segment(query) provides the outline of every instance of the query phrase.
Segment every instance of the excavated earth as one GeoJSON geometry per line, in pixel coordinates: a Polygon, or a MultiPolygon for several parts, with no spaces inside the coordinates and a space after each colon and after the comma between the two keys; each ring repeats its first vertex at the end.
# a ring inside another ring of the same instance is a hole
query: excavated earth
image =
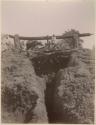
{"type": "MultiPolygon", "coordinates": [[[[90,51],[83,49],[78,55],[79,61],[80,62],[74,65],[71,65],[70,60],[71,56],[70,58],[62,58],[58,63],[55,61],[51,60],[47,58],[47,62],[45,57],[38,61],[41,61],[39,65],[37,65],[37,60],[36,63],[29,59],[23,52],[19,53],[15,51],[9,50],[4,51],[6,52],[2,52],[2,82],[1,89],[2,99],[1,103],[2,107],[2,122],[5,123],[71,123],[75,124],[76,123],[83,124],[87,123],[89,124],[94,123],[94,69],[93,71],[94,65],[94,61],[91,66],[90,60],[90,51]],[[44,58],[46,63],[42,64],[43,60],[44,58]],[[61,67],[60,64],[64,64],[61,67]]],[[[57,61],[59,60],[58,58],[57,61]]]]}
{"type": "Polygon", "coordinates": [[[57,72],[56,78],[54,94],[53,99],[54,97],[54,103],[53,105],[54,109],[53,111],[55,118],[53,118],[53,121],[56,123],[65,123],[82,124],[92,124],[94,120],[94,84],[93,80],[94,81],[91,74],[88,70],[87,68],[83,67],[83,64],[81,68],[81,66],[71,67],[70,67],[63,69],[59,70],[58,74],[57,72]]]}
{"type": "Polygon", "coordinates": [[[19,53],[11,50],[7,50],[4,52],[2,52],[2,83],[1,87],[2,101],[1,100],[2,111],[1,116],[2,114],[2,122],[5,123],[48,123],[48,119],[45,104],[45,97],[44,92],[46,88],[46,84],[43,78],[36,76],[34,69],[30,61],[23,53],[19,53]]]}

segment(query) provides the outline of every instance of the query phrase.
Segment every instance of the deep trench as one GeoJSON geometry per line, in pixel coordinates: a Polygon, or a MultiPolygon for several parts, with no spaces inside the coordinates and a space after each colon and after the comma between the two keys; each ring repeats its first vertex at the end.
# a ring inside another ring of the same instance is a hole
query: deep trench
{"type": "Polygon", "coordinates": [[[50,58],[45,57],[47,58],[46,62],[45,59],[41,58],[36,59],[32,60],[31,60],[33,65],[35,69],[36,75],[40,76],[38,77],[43,77],[43,78],[47,77],[48,78],[46,82],[46,86],[45,97],[45,103],[47,111],[48,117],[48,122],[51,123],[56,123],[56,120],[58,123],[57,118],[58,116],[55,115],[54,104],[53,106],[54,102],[54,91],[56,80],[55,82],[56,73],[61,69],[63,69],[67,67],[68,65],[69,59],[70,59],[69,57],[65,58],[59,58],[57,63],[56,59],[55,61],[54,59],[50,61],[50,58]]]}

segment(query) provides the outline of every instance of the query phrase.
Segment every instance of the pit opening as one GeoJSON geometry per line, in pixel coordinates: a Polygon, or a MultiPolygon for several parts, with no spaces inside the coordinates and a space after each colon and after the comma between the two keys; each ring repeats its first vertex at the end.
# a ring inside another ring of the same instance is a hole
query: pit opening
{"type": "Polygon", "coordinates": [[[61,69],[63,69],[67,67],[70,59],[70,56],[65,57],[61,56],[56,56],[58,57],[54,56],[50,55],[51,56],[44,56],[43,58],[43,56],[36,58],[32,59],[32,62],[35,69],[36,74],[40,77],[47,78],[46,83],[45,99],[45,101],[48,117],[49,123],[56,123],[57,119],[57,117],[54,112],[54,105],[53,107],[54,101],[54,97],[53,99],[55,85],[56,81],[55,82],[56,73],[61,69]]]}
{"type": "Polygon", "coordinates": [[[43,73],[43,75],[52,74],[54,72],[55,73],[59,72],[57,71],[68,66],[68,63],[70,59],[70,54],[69,56],[65,56],[62,54],[57,54],[55,55],[54,53],[53,55],[43,56],[38,56],[32,59],[31,60],[33,65],[35,69],[35,71],[38,76],[42,76],[43,73]]]}

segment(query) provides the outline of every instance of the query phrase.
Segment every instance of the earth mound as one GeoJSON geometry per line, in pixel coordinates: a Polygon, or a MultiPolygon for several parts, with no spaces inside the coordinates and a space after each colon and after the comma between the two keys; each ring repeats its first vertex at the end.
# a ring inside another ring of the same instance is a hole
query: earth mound
{"type": "Polygon", "coordinates": [[[80,65],[73,67],[68,67],[64,69],[59,70],[56,76],[56,82],[54,92],[54,114],[53,121],[56,123],[68,123],[85,124],[90,124],[94,123],[94,88],[94,80],[92,75],[88,69],[87,69],[85,65],[82,64],[80,67],[80,65]]]}
{"type": "Polygon", "coordinates": [[[7,51],[2,52],[2,77],[1,94],[2,102],[1,100],[2,112],[2,122],[5,123],[48,123],[47,113],[46,110],[44,96],[44,92],[46,88],[46,85],[44,79],[40,78],[41,77],[36,76],[34,69],[31,62],[29,60],[23,53],[19,53],[15,51],[9,50],[5,50],[7,51]]]}

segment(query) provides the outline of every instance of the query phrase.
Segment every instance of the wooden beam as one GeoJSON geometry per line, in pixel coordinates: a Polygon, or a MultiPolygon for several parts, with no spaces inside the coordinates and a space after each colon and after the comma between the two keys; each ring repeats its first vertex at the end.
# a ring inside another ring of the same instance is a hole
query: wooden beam
{"type": "MultiPolygon", "coordinates": [[[[19,36],[19,39],[22,40],[45,40],[52,39],[52,36],[47,36],[33,37],[29,37],[19,36]]],[[[65,35],[59,35],[61,36],[56,36],[56,39],[62,39],[69,38],[73,38],[73,35],[69,35],[63,36],[65,35]]],[[[84,33],[82,34],[78,34],[79,37],[84,37],[92,35],[93,34],[88,33],[84,33]]],[[[9,37],[14,38],[14,35],[9,35],[9,37]]]]}

